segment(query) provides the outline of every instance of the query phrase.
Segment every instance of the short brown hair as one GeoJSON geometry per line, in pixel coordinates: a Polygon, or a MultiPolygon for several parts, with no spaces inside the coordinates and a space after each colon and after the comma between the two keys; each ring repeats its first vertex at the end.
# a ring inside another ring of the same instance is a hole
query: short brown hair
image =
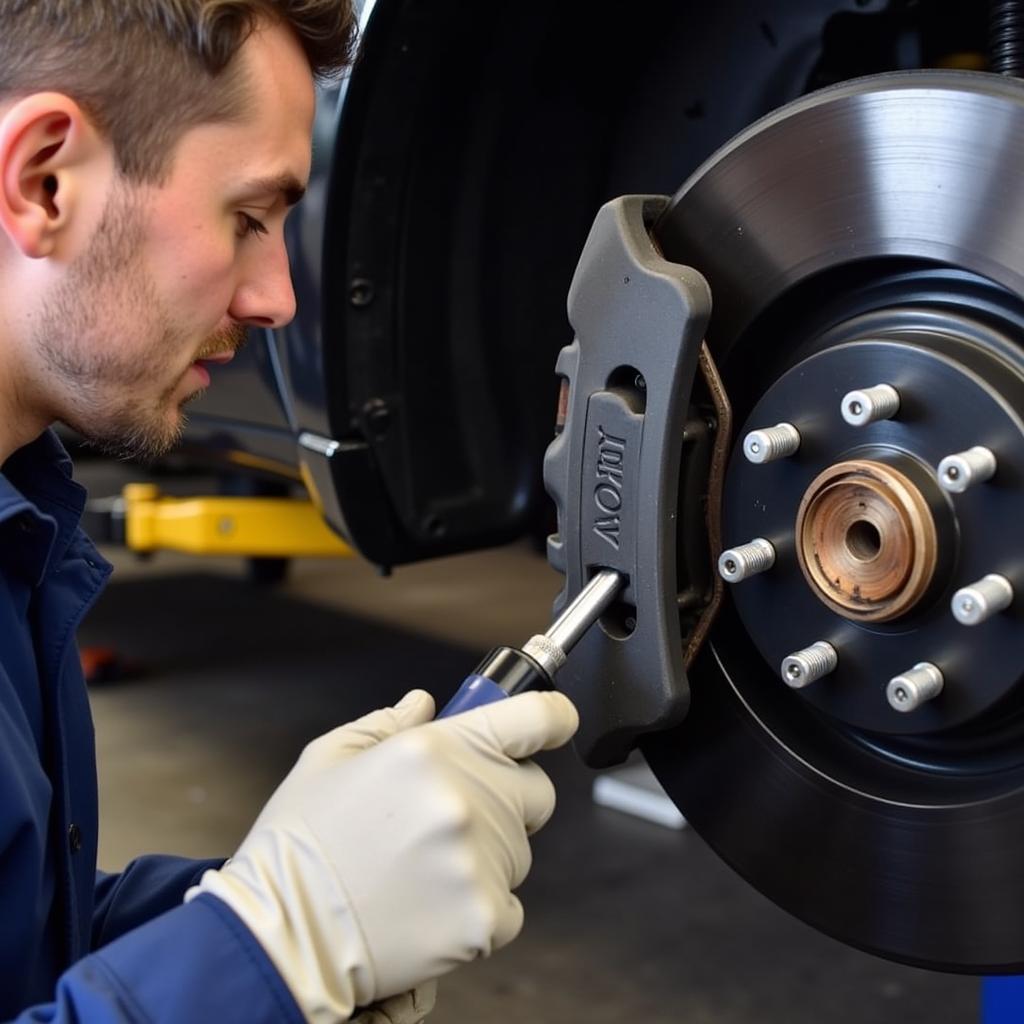
{"type": "Polygon", "coordinates": [[[352,62],[356,20],[350,0],[0,0],[0,98],[42,91],[62,92],[78,102],[112,143],[120,171],[135,181],[158,182],[166,175],[175,144],[191,126],[237,117],[243,106],[243,88],[233,60],[249,35],[264,21],[288,25],[304,49],[314,76],[322,80],[337,76],[352,62]]]}

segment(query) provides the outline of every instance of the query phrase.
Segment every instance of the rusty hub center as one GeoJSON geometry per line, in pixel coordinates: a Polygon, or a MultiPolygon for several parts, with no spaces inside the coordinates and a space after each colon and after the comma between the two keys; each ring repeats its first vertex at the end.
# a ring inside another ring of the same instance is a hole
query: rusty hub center
{"type": "Polygon", "coordinates": [[[925,593],[934,575],[938,555],[935,521],[920,490],[904,474],[889,465],[869,460],[849,460],[831,466],[812,481],[799,507],[796,526],[797,550],[802,572],[819,598],[835,611],[854,621],[889,622],[911,609],[925,593]]]}

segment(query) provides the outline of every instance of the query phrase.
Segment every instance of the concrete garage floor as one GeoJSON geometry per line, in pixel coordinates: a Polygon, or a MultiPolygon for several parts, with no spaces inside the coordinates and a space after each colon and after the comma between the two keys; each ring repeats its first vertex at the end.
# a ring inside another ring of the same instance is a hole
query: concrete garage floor
{"type": "MultiPolygon", "coordinates": [[[[443,700],[486,649],[499,642],[520,642],[544,625],[559,578],[527,547],[513,547],[401,569],[388,580],[360,561],[298,562],[285,586],[265,591],[246,582],[241,562],[162,555],[147,563],[108,549],[119,571],[82,631],[82,643],[111,645],[146,664],[145,677],[93,689],[101,789],[100,866],[113,871],[139,852],[228,855],[307,739],[421,685],[443,700]]],[[[823,937],[779,910],[731,873],[690,829],[677,834],[591,804],[592,774],[565,751],[542,757],[559,790],[559,810],[535,842],[535,866],[521,893],[526,909],[526,929],[516,942],[490,960],[460,970],[443,981],[432,1024],[527,1021],[533,1024],[864,1024],[942,1024],[978,1020],[976,979],[937,975],[884,962],[823,937]]]]}

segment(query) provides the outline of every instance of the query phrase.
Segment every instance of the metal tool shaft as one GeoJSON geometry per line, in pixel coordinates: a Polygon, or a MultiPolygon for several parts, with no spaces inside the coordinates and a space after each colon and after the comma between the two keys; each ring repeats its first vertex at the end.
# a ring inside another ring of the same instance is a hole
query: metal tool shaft
{"type": "Polygon", "coordinates": [[[619,573],[611,570],[601,570],[581,591],[549,629],[546,633],[533,636],[523,646],[522,651],[535,660],[552,680],[565,663],[568,653],[611,603],[622,586],[624,579],[619,573]]]}
{"type": "Polygon", "coordinates": [[[564,665],[568,653],[611,603],[624,583],[624,577],[612,570],[603,570],[594,577],[549,629],[546,633],[533,636],[519,649],[504,646],[494,649],[463,682],[459,689],[437,717],[446,718],[526,691],[551,689],[555,675],[564,665]]]}
{"type": "Polygon", "coordinates": [[[623,576],[612,570],[602,570],[585,586],[544,635],[567,655],[593,623],[611,604],[623,585],[623,576]]]}

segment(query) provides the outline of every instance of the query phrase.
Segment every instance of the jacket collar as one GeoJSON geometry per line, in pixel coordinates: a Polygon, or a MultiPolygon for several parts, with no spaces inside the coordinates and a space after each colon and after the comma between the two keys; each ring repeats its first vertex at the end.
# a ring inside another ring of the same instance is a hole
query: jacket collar
{"type": "Polygon", "coordinates": [[[34,441],[15,452],[0,468],[0,571],[12,571],[24,576],[33,586],[37,586],[49,570],[63,559],[78,527],[86,500],[86,491],[72,479],[72,462],[53,430],[47,430],[34,441]]]}

